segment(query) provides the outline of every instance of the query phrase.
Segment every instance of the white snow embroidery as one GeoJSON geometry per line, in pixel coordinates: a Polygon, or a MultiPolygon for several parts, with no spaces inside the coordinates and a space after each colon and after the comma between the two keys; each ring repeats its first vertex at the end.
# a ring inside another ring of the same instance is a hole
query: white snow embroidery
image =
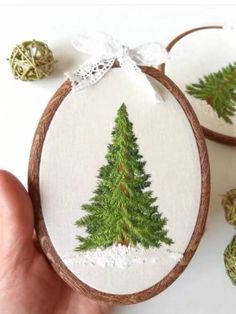
{"type": "Polygon", "coordinates": [[[127,247],[123,245],[119,244],[120,245],[113,245],[105,249],[99,248],[85,252],[79,252],[74,254],[69,257],[62,258],[64,262],[67,266],[72,265],[76,265],[99,266],[103,268],[108,267],[115,267],[124,269],[131,266],[131,265],[148,263],[152,264],[159,263],[160,259],[165,260],[169,258],[176,262],[177,262],[183,257],[183,253],[173,251],[164,246],[160,248],[154,248],[146,249],[139,245],[135,247],[127,247]]]}

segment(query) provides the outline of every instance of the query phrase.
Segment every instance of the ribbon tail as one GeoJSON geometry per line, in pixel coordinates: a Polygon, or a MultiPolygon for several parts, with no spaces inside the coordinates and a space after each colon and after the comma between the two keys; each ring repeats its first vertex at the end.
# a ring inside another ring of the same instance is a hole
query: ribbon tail
{"type": "Polygon", "coordinates": [[[132,77],[133,76],[138,75],[140,80],[142,81],[142,85],[148,89],[151,94],[154,103],[159,103],[164,100],[163,99],[160,95],[158,91],[156,89],[152,84],[146,74],[142,72],[142,71],[137,64],[129,55],[126,55],[121,58],[118,58],[120,65],[122,68],[127,74],[128,75],[132,77]]]}
{"type": "Polygon", "coordinates": [[[93,61],[89,60],[85,63],[81,65],[80,65],[78,69],[72,72],[65,73],[66,77],[70,80],[74,91],[78,91],[84,88],[95,84],[110,70],[113,65],[116,58],[112,57],[113,58],[109,58],[100,60],[93,61]]]}

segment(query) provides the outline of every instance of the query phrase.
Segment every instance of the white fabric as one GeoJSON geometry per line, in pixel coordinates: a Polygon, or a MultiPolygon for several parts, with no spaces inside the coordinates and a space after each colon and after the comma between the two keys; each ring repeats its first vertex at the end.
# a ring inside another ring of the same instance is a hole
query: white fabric
{"type": "MultiPolygon", "coordinates": [[[[85,265],[73,263],[74,248],[77,246],[76,235],[83,235],[83,229],[76,228],[74,222],[86,213],[81,210],[81,205],[89,201],[97,184],[97,176],[99,168],[106,163],[107,146],[111,141],[111,134],[118,108],[125,101],[130,120],[133,124],[135,135],[137,136],[141,154],[146,162],[145,169],[147,173],[151,174],[151,188],[153,195],[158,197],[157,202],[159,209],[168,220],[169,235],[175,242],[169,249],[180,254],[184,252],[191,237],[196,221],[199,208],[201,185],[201,177],[198,151],[192,129],[182,109],[176,99],[161,84],[151,81],[153,85],[162,95],[165,101],[156,103],[149,85],[143,84],[142,76],[135,76],[131,79],[119,68],[114,68],[97,84],[89,87],[77,93],[70,93],[65,99],[57,111],[49,127],[42,151],[40,170],[40,194],[43,213],[47,229],[52,242],[57,252],[74,274],[84,282],[101,291],[120,294],[137,292],[146,289],[161,280],[178,263],[162,248],[156,252],[157,263],[146,262],[141,264],[133,264],[124,269],[85,265]]],[[[137,259],[147,258],[153,253],[148,251],[138,253],[137,259]]]]}
{"type": "MultiPolygon", "coordinates": [[[[131,75],[137,73],[144,76],[137,65],[144,65],[156,67],[163,62],[167,61],[168,57],[167,51],[158,43],[148,43],[131,49],[126,46],[122,45],[122,43],[106,33],[98,32],[93,32],[86,35],[78,35],[72,42],[74,47],[79,51],[90,55],[91,57],[75,71],[65,74],[71,81],[74,90],[80,90],[96,83],[110,70],[115,60],[117,59],[122,69],[131,75]]],[[[157,94],[157,99],[160,99],[157,94]]]]}

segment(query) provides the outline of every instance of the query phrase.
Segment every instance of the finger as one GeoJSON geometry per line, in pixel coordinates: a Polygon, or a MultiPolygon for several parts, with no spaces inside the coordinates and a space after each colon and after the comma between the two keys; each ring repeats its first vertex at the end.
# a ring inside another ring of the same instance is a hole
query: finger
{"type": "Polygon", "coordinates": [[[22,248],[26,247],[31,242],[32,244],[33,226],[33,213],[31,201],[26,190],[16,177],[6,171],[0,170],[0,247],[1,253],[6,254],[14,250],[14,252],[22,250],[22,248]]]}

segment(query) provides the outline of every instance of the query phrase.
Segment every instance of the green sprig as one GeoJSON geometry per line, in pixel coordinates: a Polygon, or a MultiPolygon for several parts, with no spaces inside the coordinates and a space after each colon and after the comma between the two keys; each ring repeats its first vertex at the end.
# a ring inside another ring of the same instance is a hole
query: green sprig
{"type": "Polygon", "coordinates": [[[232,124],[231,118],[235,115],[236,109],[236,62],[223,68],[217,72],[206,75],[203,78],[199,79],[198,83],[194,83],[186,86],[186,91],[188,93],[196,98],[207,101],[208,104],[212,106],[213,110],[217,113],[218,117],[223,119],[226,123],[232,124]]]}

